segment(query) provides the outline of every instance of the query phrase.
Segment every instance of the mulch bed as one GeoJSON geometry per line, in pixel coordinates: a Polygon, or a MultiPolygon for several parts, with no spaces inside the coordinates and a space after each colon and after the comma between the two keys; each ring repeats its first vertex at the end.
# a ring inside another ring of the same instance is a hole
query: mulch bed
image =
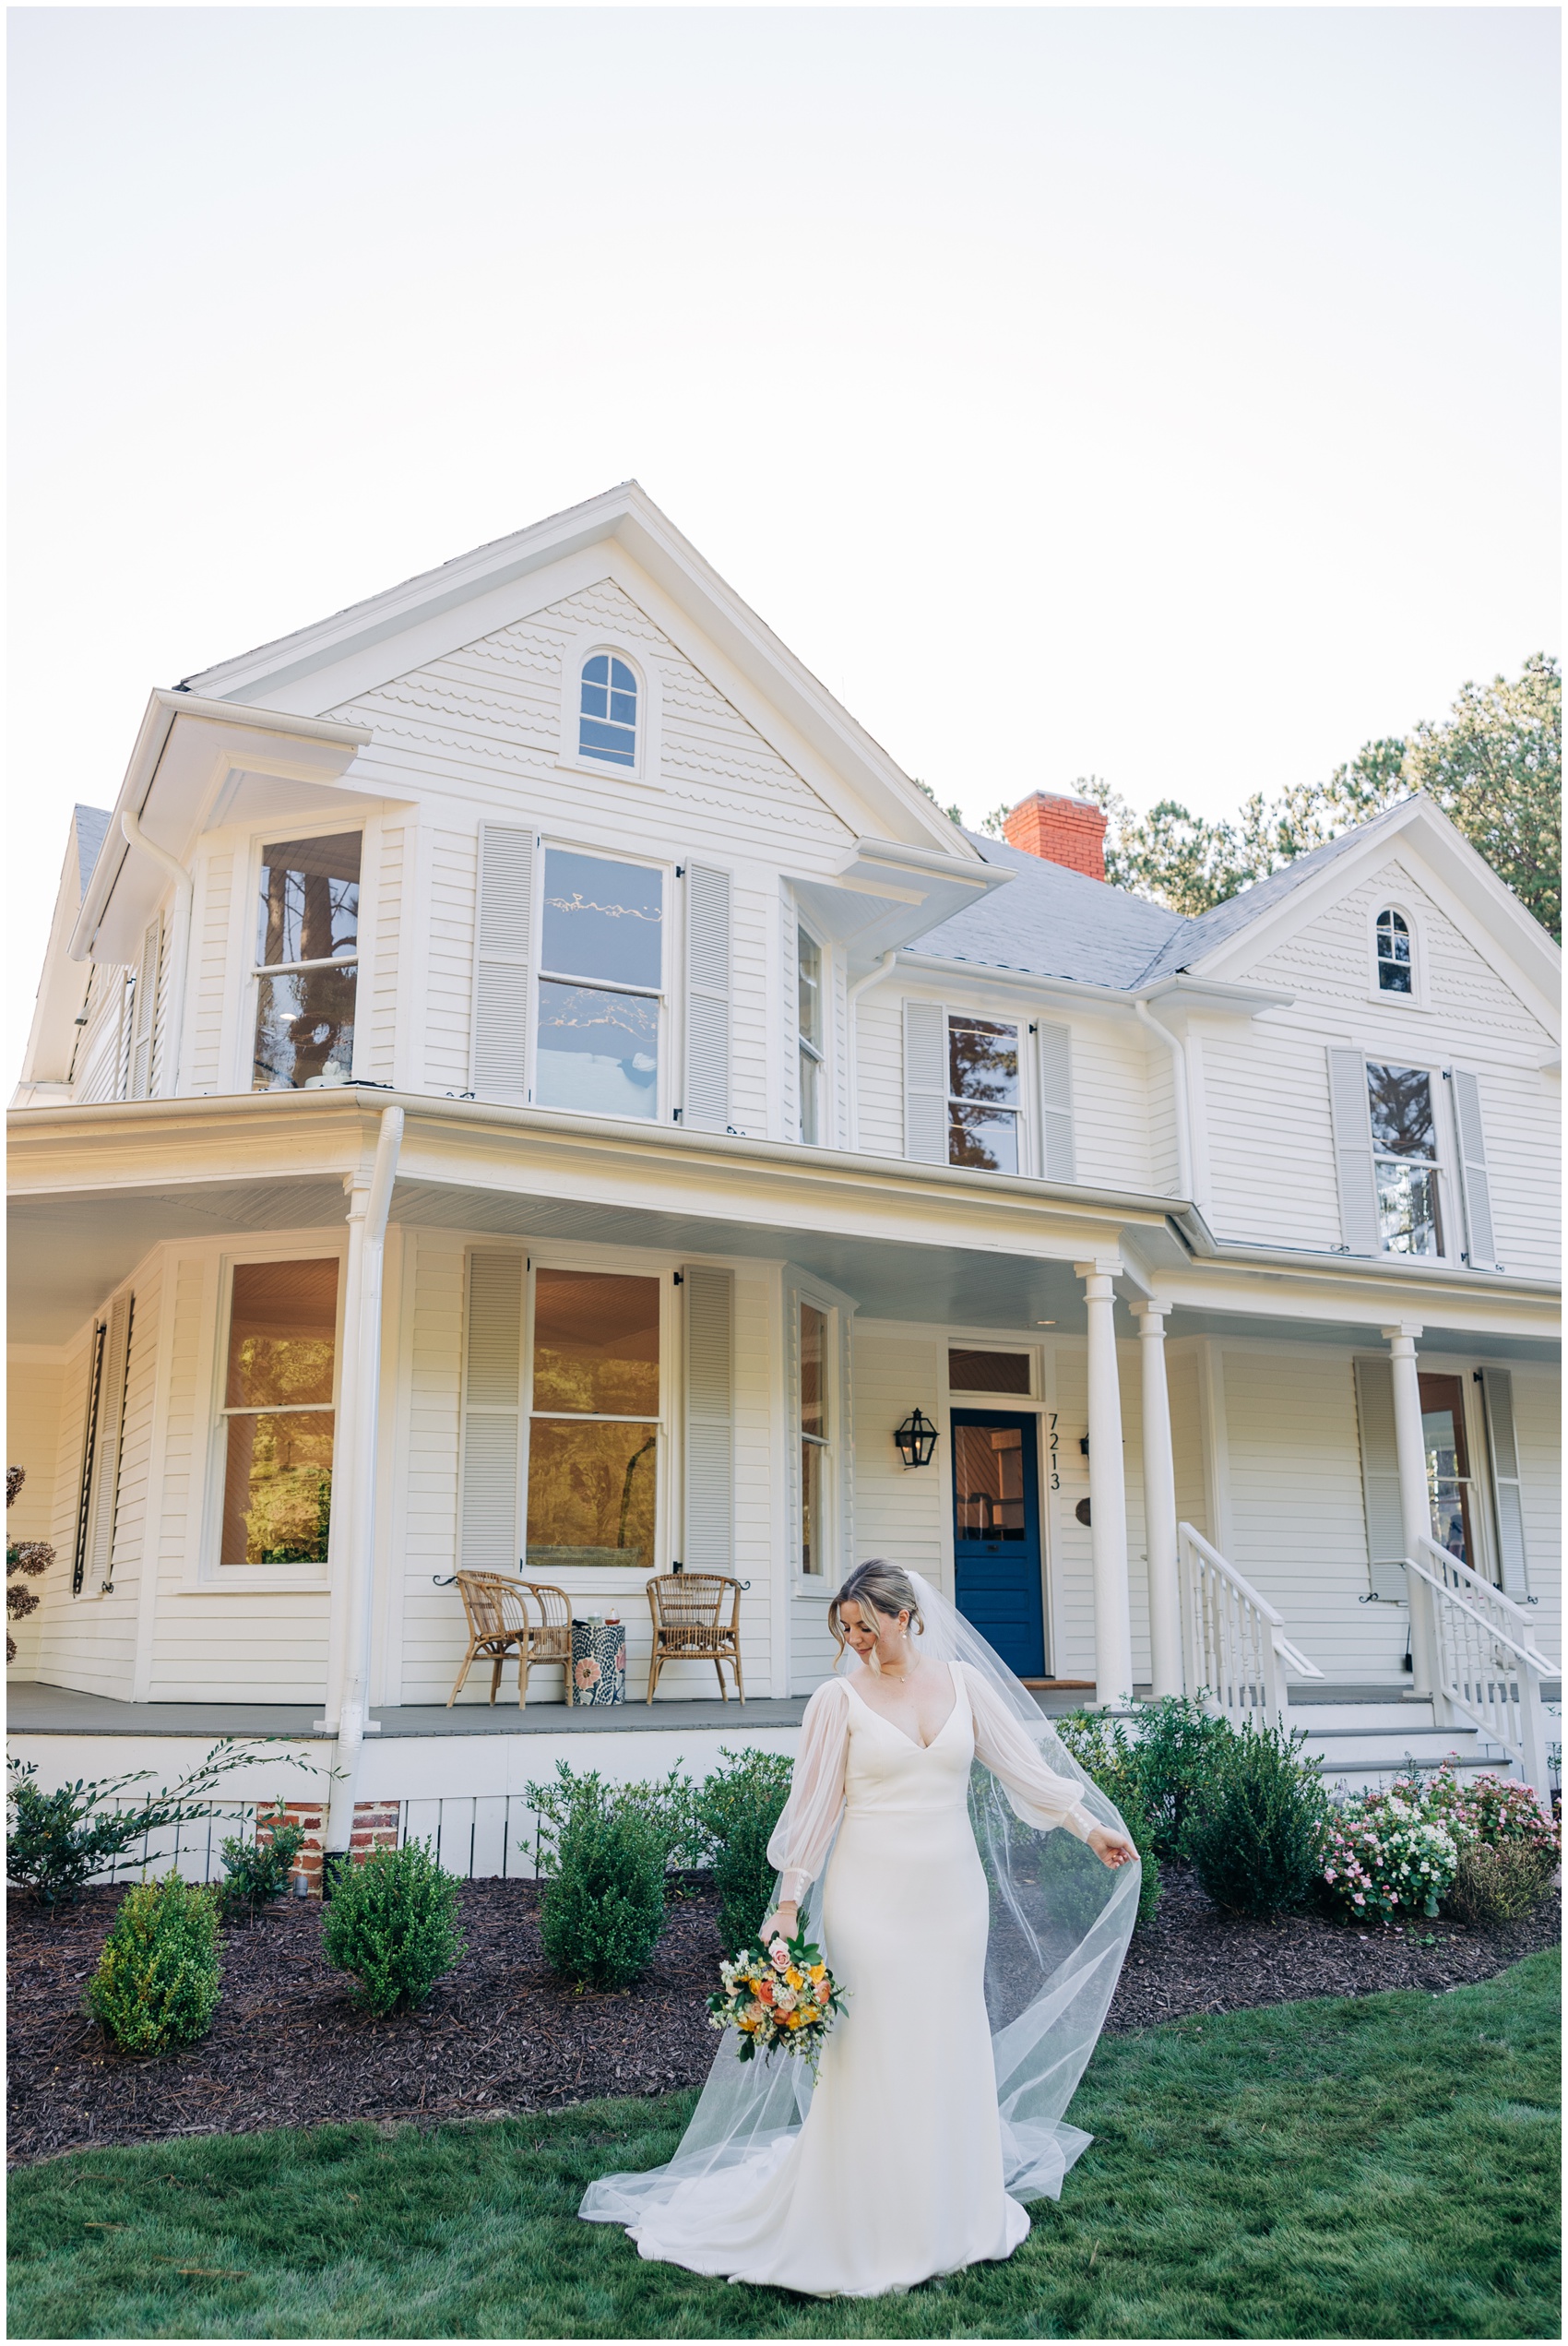
{"type": "MultiPolygon", "coordinates": [[[[603,2095],[654,2094],[702,2081],[716,2048],[704,2005],[719,1959],[712,1890],[704,1885],[675,1900],[650,1973],[629,1992],[579,1995],[552,1978],[543,1962],[533,1884],[481,1880],[461,1890],[468,1953],[418,2014],[377,2021],[359,2016],[320,1954],[321,1908],[290,1902],[224,1935],[224,1992],[210,2036],[197,2046],[157,2061],[115,2054],[79,2005],[122,1890],[91,1891],[56,1920],[14,1897],[9,1913],[9,2160],[18,2164],[76,2148],[353,2119],[424,2123],[564,2105],[603,2095]]],[[[1403,1986],[1436,1990],[1486,1978],[1559,1935],[1559,1900],[1554,1893],[1525,1925],[1482,1933],[1446,1921],[1363,1935],[1309,1916],[1248,1924],[1217,1913],[1183,1870],[1170,1866],[1154,1925],[1135,1939],[1108,2020],[1122,2032],[1194,2013],[1219,2012],[1309,1996],[1358,1995],[1403,1986]]]]}

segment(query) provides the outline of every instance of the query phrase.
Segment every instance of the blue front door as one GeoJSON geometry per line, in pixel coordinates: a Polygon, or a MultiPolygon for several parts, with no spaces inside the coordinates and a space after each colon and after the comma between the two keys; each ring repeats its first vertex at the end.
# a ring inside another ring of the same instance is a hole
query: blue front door
{"type": "Polygon", "coordinates": [[[960,1611],[1017,1675],[1028,1679],[1045,1675],[1036,1418],[1033,1412],[956,1410],[952,1413],[956,1603],[960,1611]]]}

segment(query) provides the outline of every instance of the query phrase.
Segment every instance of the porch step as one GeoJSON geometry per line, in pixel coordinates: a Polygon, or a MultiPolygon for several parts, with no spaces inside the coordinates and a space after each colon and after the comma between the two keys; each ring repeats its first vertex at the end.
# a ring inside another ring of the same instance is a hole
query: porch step
{"type": "Polygon", "coordinates": [[[1315,1702],[1292,1686],[1289,1691],[1289,1715],[1292,1725],[1307,1727],[1312,1733],[1353,1731],[1357,1732],[1420,1733],[1431,1730],[1435,1722],[1431,1700],[1383,1700],[1315,1702]]]}
{"type": "Polygon", "coordinates": [[[1402,1723],[1384,1723],[1377,1715],[1389,1706],[1322,1706],[1333,1718],[1360,1708],[1374,1717],[1356,1723],[1328,1724],[1306,1706],[1290,1710],[1291,1722],[1309,1728],[1305,1754],[1319,1760],[1324,1780],[1334,1788],[1358,1792],[1387,1786],[1413,1763],[1428,1770],[1447,1761],[1460,1773],[1514,1772],[1505,1750],[1472,1727],[1438,1727],[1432,1722],[1431,1704],[1410,1704],[1402,1723]]]}

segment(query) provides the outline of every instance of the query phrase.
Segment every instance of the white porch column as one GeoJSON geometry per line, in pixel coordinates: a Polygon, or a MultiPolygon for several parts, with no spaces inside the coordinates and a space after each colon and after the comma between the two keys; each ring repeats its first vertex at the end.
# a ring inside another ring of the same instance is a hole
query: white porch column
{"type": "MultiPolygon", "coordinates": [[[[1419,1555],[1419,1539],[1431,1536],[1431,1523],[1415,1342],[1421,1330],[1420,1324],[1404,1323],[1380,1331],[1390,1345],[1396,1441],[1403,1532],[1407,1556],[1419,1555]]],[[[1408,1573],[1413,1672],[1411,1697],[1420,1699],[1432,1698],[1435,1674],[1434,1628],[1431,1592],[1416,1575],[1408,1573]]]]}
{"type": "Polygon", "coordinates": [[[336,1560],[343,1586],[342,1632],[338,1667],[328,1691],[326,1721],[339,1732],[325,1848],[329,1855],[350,1849],[360,1757],[366,1730],[374,1546],[376,1447],[382,1344],[382,1296],[385,1236],[404,1121],[403,1109],[390,1106],[382,1113],[374,1164],[368,1184],[355,1179],[350,1189],[349,1246],[345,1282],[344,1344],[334,1497],[346,1482],[347,1521],[336,1560]]]}
{"type": "Polygon", "coordinates": [[[1167,1306],[1146,1302],[1134,1307],[1139,1322],[1142,1374],[1143,1476],[1152,1689],[1155,1697],[1183,1693],[1177,1547],[1177,1511],[1164,1339],[1167,1306]]]}
{"type": "Polygon", "coordinates": [[[1087,1312],[1087,1394],[1091,1542],[1095,1605],[1096,1707],[1117,1709],[1131,1700],[1133,1688],[1130,1605],[1122,1424],[1113,1316],[1113,1279],[1123,1268],[1118,1258],[1075,1264],[1075,1274],[1084,1280],[1087,1312]]]}

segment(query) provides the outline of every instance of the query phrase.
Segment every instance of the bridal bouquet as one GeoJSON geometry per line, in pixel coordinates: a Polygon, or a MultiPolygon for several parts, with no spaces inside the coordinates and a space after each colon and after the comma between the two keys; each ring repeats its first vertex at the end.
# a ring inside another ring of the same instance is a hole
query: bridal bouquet
{"type": "Polygon", "coordinates": [[[760,1940],[720,1966],[721,1988],[707,1997],[711,2026],[721,2030],[733,2027],[740,2034],[739,2057],[743,2061],[777,2049],[804,2056],[814,2076],[824,2037],[834,2017],[843,2008],[843,1998],[821,1956],[820,1948],[802,1935],[787,1941],[780,1933],[766,1945],[760,1940]]]}

